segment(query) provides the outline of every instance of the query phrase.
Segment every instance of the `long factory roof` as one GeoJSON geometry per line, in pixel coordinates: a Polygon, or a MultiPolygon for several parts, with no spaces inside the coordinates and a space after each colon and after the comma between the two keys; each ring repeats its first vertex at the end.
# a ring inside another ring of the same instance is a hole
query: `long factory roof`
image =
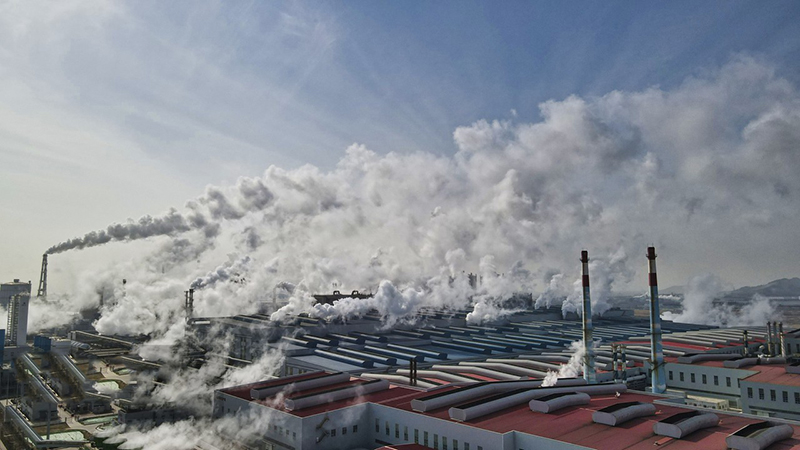
{"type": "MultiPolygon", "coordinates": [[[[491,414],[465,421],[460,424],[498,433],[520,432],[589,448],[643,450],[669,444],[668,448],[673,450],[692,449],[727,449],[725,438],[747,425],[759,423],[758,419],[742,415],[718,413],[721,419],[718,425],[697,431],[682,439],[674,439],[654,434],[653,427],[655,423],[674,414],[690,411],[692,409],[655,402],[666,398],[632,391],[611,395],[592,396],[590,404],[568,407],[549,414],[532,412],[527,402],[500,410],[491,414]],[[596,411],[613,405],[627,402],[638,402],[655,404],[656,415],[637,418],[616,427],[595,423],[592,416],[596,411]]],[[[221,390],[227,393],[302,418],[363,403],[372,403],[440,420],[451,421],[449,410],[451,405],[425,412],[415,411],[411,406],[411,401],[437,393],[457,392],[461,387],[451,385],[430,392],[393,385],[382,391],[292,411],[288,411],[277,397],[263,400],[252,400],[249,396],[249,389],[272,386],[278,383],[293,382],[312,379],[320,374],[305,374],[298,376],[221,390]]],[[[793,425],[794,437],[773,444],[769,450],[796,450],[800,444],[800,427],[793,425]]],[[[347,381],[322,388],[294,392],[287,398],[298,397],[363,382],[355,377],[347,381]]],[[[415,447],[389,446],[387,448],[410,449],[415,447]]]]}

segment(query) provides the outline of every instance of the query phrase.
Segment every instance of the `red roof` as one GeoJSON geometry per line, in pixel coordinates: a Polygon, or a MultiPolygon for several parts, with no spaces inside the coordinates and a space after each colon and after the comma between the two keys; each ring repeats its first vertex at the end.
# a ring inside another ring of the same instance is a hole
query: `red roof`
{"type": "Polygon", "coordinates": [[[765,383],[788,386],[800,386],[800,375],[794,374],[786,373],[785,365],[758,365],[754,366],[745,367],[746,370],[755,370],[759,372],[745,378],[746,381],[765,383]]]}
{"type": "MultiPolygon", "coordinates": [[[[643,450],[653,450],[656,442],[665,439],[653,433],[653,426],[655,422],[675,413],[687,411],[685,409],[671,406],[657,405],[657,415],[646,418],[634,419],[618,427],[612,427],[594,423],[591,416],[595,411],[619,402],[636,401],[651,402],[660,398],[649,395],[628,392],[619,396],[592,397],[591,404],[580,407],[571,407],[552,414],[544,414],[531,411],[526,403],[463,423],[467,425],[500,433],[516,431],[592,448],[608,450],[620,449],[643,450]]],[[[694,433],[685,440],[675,440],[668,447],[673,450],[688,449],[726,449],[725,438],[740,428],[756,421],[744,417],[720,415],[722,420],[719,426],[694,433]]],[[[383,403],[389,406],[411,411],[410,402],[413,396],[383,403]]],[[[770,450],[787,450],[800,443],[800,438],[793,438],[770,447],[770,450]]],[[[426,413],[417,413],[449,421],[449,406],[426,413]]],[[[795,435],[800,437],[800,428],[795,427],[795,435]]]]}

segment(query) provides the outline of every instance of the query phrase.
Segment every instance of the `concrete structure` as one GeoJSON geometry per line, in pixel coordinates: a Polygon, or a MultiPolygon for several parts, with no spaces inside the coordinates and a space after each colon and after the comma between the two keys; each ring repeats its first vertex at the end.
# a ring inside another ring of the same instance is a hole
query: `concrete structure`
{"type": "Polygon", "coordinates": [[[30,293],[25,294],[19,294],[12,297],[9,303],[7,324],[6,345],[21,347],[25,347],[27,340],[27,331],[28,311],[30,299],[30,293]]]}
{"type": "Polygon", "coordinates": [[[22,282],[18,279],[15,279],[11,282],[0,284],[0,304],[3,308],[8,309],[10,301],[14,296],[27,294],[29,297],[31,294],[31,282],[22,282]]]}

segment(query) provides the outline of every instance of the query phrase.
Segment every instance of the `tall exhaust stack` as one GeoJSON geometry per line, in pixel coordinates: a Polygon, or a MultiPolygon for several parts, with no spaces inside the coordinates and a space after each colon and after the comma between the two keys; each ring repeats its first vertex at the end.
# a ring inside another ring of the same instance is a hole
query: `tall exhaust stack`
{"type": "Polygon", "coordinates": [[[780,355],[784,357],[788,356],[787,355],[785,337],[783,330],[783,324],[781,321],[778,325],[778,331],[780,350],[780,355]]]}
{"type": "Polygon", "coordinates": [[[766,344],[765,351],[767,355],[772,355],[772,326],[771,322],[767,321],[767,327],[766,344]]]}
{"type": "Polygon", "coordinates": [[[649,282],[651,299],[650,304],[651,340],[651,384],[653,393],[663,393],[666,389],[666,379],[664,371],[664,361],[662,343],[662,334],[657,283],[656,258],[655,247],[648,247],[647,253],[649,272],[649,282]]]}
{"type": "Polygon", "coordinates": [[[743,356],[745,357],[749,356],[749,344],[748,331],[744,329],[743,334],[743,356]]]}
{"type": "Polygon", "coordinates": [[[37,293],[37,298],[45,298],[47,294],[47,275],[48,255],[45,253],[43,256],[40,277],[39,285],[37,293]]]}
{"type": "Polygon", "coordinates": [[[594,365],[593,336],[593,330],[589,282],[588,251],[582,249],[581,253],[582,271],[583,297],[583,305],[582,318],[583,330],[584,356],[584,378],[588,384],[592,384],[596,383],[596,375],[594,365]]]}

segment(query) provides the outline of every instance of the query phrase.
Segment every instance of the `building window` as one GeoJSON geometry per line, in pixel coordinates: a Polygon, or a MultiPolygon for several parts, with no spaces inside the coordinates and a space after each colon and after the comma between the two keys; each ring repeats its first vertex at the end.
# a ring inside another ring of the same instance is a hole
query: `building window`
{"type": "Polygon", "coordinates": [[[390,426],[388,421],[385,421],[385,432],[386,436],[390,436],[390,426]]]}
{"type": "Polygon", "coordinates": [[[741,388],[741,380],[739,379],[737,379],[737,388],[741,388]]]}
{"type": "Polygon", "coordinates": [[[753,398],[753,391],[751,387],[748,387],[747,390],[747,394],[748,398],[753,398]]]}
{"type": "Polygon", "coordinates": [[[795,404],[800,404],[800,392],[795,392],[794,395],[795,400],[795,404]]]}
{"type": "Polygon", "coordinates": [[[380,421],[379,419],[375,419],[375,432],[378,433],[380,432],[380,421]]]}
{"type": "Polygon", "coordinates": [[[669,371],[668,374],[669,380],[672,381],[673,381],[673,371],[669,371]]]}
{"type": "Polygon", "coordinates": [[[419,443],[419,431],[420,430],[416,429],[414,431],[414,443],[417,444],[419,443]]]}
{"type": "Polygon", "coordinates": [[[782,394],[782,399],[784,403],[788,403],[789,401],[788,397],[788,393],[787,391],[783,391],[782,394]]]}
{"type": "Polygon", "coordinates": [[[695,373],[691,373],[690,376],[691,382],[693,383],[697,382],[696,381],[695,373]]]}
{"type": "Polygon", "coordinates": [[[424,431],[423,436],[423,445],[427,447],[428,445],[428,432],[426,431],[424,431]]]}
{"type": "Polygon", "coordinates": [[[408,427],[406,426],[404,426],[404,431],[403,433],[404,437],[404,441],[406,441],[406,443],[409,439],[408,431],[408,427]]]}
{"type": "Polygon", "coordinates": [[[355,433],[358,431],[358,425],[353,425],[352,428],[352,432],[355,433]]]}
{"type": "Polygon", "coordinates": [[[438,450],[438,434],[434,434],[433,437],[433,446],[434,450],[438,450]]]}
{"type": "Polygon", "coordinates": [[[477,446],[477,449],[479,450],[483,450],[483,447],[481,446],[477,446]]]}
{"type": "Polygon", "coordinates": [[[719,385],[719,379],[717,375],[714,375],[713,379],[714,381],[714,385],[717,386],[719,385]]]}
{"type": "Polygon", "coordinates": [[[464,444],[464,450],[470,450],[470,444],[466,442],[464,444]]]}
{"type": "Polygon", "coordinates": [[[765,396],[764,395],[764,389],[762,388],[760,388],[758,389],[759,393],[759,400],[764,400],[765,396]]]}
{"type": "Polygon", "coordinates": [[[726,385],[727,387],[731,387],[731,379],[730,377],[726,377],[726,385]]]}
{"type": "Polygon", "coordinates": [[[442,448],[443,450],[447,450],[447,440],[446,436],[443,436],[442,439],[442,448]]]}
{"type": "Polygon", "coordinates": [[[341,433],[342,435],[346,435],[347,433],[347,427],[343,427],[341,433]]]}
{"type": "Polygon", "coordinates": [[[398,439],[399,439],[399,424],[396,423],[395,426],[395,438],[398,439]]]}
{"type": "Polygon", "coordinates": [[[292,432],[292,439],[295,440],[296,440],[296,432],[292,432]]]}
{"type": "Polygon", "coordinates": [[[684,380],[684,374],[683,372],[679,372],[679,378],[682,383],[684,380]]]}
{"type": "Polygon", "coordinates": [[[458,440],[454,439],[453,438],[452,444],[453,442],[453,450],[458,450],[458,440]]]}
{"type": "Polygon", "coordinates": [[[336,435],[336,429],[334,429],[336,428],[332,429],[330,433],[331,437],[335,437],[336,435]]]}
{"type": "Polygon", "coordinates": [[[770,395],[771,401],[775,402],[777,400],[776,391],[773,389],[770,390],[770,395]]]}
{"type": "Polygon", "coordinates": [[[707,378],[706,374],[702,374],[702,384],[707,384],[707,378]]]}

